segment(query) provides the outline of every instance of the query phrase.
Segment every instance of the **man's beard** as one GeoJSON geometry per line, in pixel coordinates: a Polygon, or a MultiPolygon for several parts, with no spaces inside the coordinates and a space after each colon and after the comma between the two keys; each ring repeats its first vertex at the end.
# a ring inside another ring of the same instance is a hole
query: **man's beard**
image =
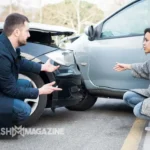
{"type": "Polygon", "coordinates": [[[18,46],[22,46],[26,45],[27,42],[25,41],[19,41],[18,39],[18,46]]]}

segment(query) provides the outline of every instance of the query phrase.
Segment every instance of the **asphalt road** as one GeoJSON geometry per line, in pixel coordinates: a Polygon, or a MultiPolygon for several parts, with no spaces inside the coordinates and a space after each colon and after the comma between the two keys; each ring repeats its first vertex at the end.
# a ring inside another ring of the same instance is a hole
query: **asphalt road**
{"type": "Polygon", "coordinates": [[[24,137],[20,136],[17,140],[0,140],[0,150],[40,150],[44,149],[45,150],[100,150],[120,150],[124,142],[135,119],[134,115],[132,113],[132,109],[127,106],[122,100],[109,99],[105,99],[99,98],[93,108],[87,111],[81,112],[77,112],[69,111],[64,108],[60,108],[56,109],[56,113],[52,113],[50,109],[46,109],[37,124],[32,127],[35,128],[63,128],[65,134],[61,135],[25,135],[24,137]]]}

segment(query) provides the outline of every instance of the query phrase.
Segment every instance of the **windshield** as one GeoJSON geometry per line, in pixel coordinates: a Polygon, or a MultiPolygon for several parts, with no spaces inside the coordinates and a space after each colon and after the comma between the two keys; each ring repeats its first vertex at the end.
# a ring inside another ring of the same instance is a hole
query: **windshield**
{"type": "Polygon", "coordinates": [[[58,47],[60,42],[63,38],[67,36],[67,35],[60,34],[55,32],[55,33],[46,32],[34,31],[30,31],[30,39],[29,37],[28,42],[41,44],[46,45],[48,45],[54,47],[58,47]]]}

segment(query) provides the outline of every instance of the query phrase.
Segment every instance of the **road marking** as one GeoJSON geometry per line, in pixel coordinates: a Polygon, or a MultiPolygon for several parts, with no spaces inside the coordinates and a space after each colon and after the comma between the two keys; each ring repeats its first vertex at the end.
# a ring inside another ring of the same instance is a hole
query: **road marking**
{"type": "Polygon", "coordinates": [[[138,150],[138,147],[141,140],[144,128],[147,122],[146,120],[142,120],[137,118],[134,122],[131,129],[130,130],[130,131],[127,137],[124,142],[123,146],[122,146],[121,150],[138,150]]]}

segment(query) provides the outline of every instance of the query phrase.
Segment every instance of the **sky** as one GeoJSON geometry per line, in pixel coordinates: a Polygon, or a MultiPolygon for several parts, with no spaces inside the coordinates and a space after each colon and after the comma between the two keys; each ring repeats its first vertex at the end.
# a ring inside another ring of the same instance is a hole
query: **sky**
{"type": "MultiPolygon", "coordinates": [[[[51,4],[58,3],[64,0],[0,0],[0,4],[1,8],[4,6],[8,5],[12,3],[12,4],[17,5],[17,4],[18,1],[22,3],[20,5],[25,8],[27,9],[34,8],[40,8],[40,6],[43,6],[47,4],[51,4]]],[[[114,5],[115,1],[125,1],[127,3],[131,1],[134,1],[132,0],[84,0],[90,3],[96,4],[103,12],[104,10],[104,12],[106,16],[109,15],[112,10],[113,12],[112,7],[116,7],[114,5]]],[[[114,8],[114,10],[116,10],[119,8],[114,8]]],[[[0,10],[1,12],[2,10],[2,9],[0,10]]]]}
{"type": "MultiPolygon", "coordinates": [[[[51,3],[51,4],[55,3],[58,3],[64,0],[0,0],[0,4],[1,6],[5,5],[9,5],[10,3],[17,4],[17,1],[19,1],[23,4],[22,5],[30,6],[29,5],[32,7],[40,7],[41,3],[43,5],[41,6],[51,3]]],[[[94,4],[102,5],[103,8],[105,6],[106,8],[109,4],[110,5],[114,3],[114,0],[84,0],[87,1],[90,3],[96,3],[94,4]]],[[[128,2],[131,1],[133,0],[123,0],[126,1],[128,2]]],[[[123,1],[121,0],[119,0],[121,1],[123,1]]]]}
{"type": "MultiPolygon", "coordinates": [[[[42,3],[42,5],[46,5],[46,4],[50,3],[54,4],[52,3],[58,3],[62,1],[63,0],[20,0],[18,1],[21,1],[22,4],[25,5],[32,7],[40,7],[40,3],[42,3]]],[[[11,4],[9,3],[17,4],[17,2],[18,0],[4,0],[0,0],[0,5],[3,6],[11,4]]]]}

